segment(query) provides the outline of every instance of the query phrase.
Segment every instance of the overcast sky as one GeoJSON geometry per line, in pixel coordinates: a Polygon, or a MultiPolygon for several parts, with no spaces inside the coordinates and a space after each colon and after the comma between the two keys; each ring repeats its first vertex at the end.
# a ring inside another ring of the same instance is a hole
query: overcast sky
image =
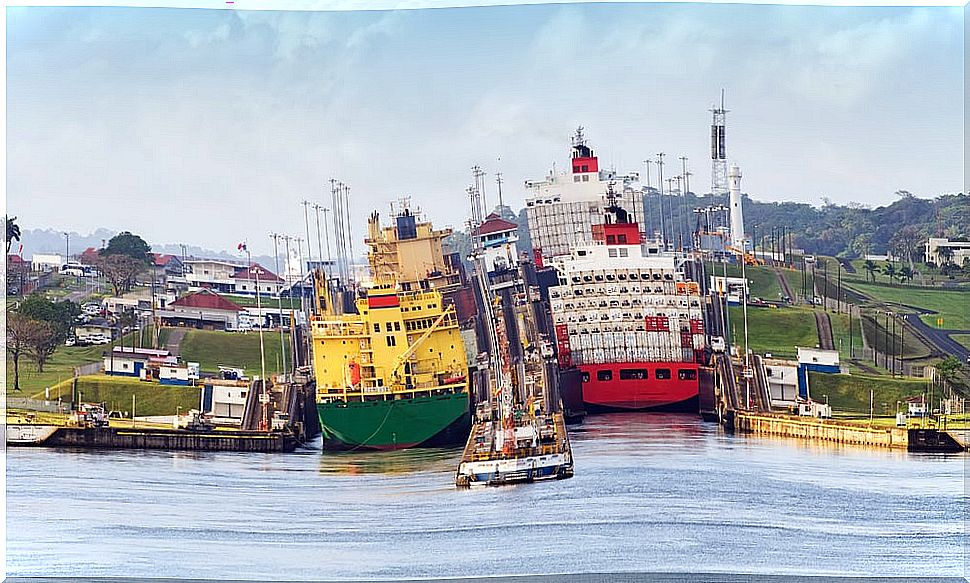
{"type": "Polygon", "coordinates": [[[709,191],[709,110],[723,86],[727,94],[729,159],[742,167],[744,190],[757,199],[889,204],[898,188],[927,197],[960,190],[963,182],[963,8],[863,8],[671,4],[522,6],[376,12],[269,12],[128,8],[7,8],[7,208],[25,228],[45,227],[86,232],[102,227],[131,230],[154,242],[197,244],[227,250],[246,238],[256,253],[272,249],[268,232],[303,232],[302,198],[329,205],[331,176],[352,185],[354,244],[361,250],[367,215],[406,194],[436,223],[462,227],[468,208],[464,192],[476,163],[490,173],[488,199],[494,203],[494,171],[505,174],[505,199],[517,209],[525,198],[524,180],[542,178],[554,163],[565,166],[571,132],[582,124],[603,165],[639,172],[646,156],[689,157],[693,191],[709,191]]]}

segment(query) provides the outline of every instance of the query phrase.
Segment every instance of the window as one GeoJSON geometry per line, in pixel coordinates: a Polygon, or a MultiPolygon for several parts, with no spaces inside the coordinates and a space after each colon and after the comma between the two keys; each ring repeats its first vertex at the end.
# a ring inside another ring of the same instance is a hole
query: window
{"type": "Polygon", "coordinates": [[[624,248],[620,248],[622,249],[619,249],[619,256],[622,257],[628,257],[628,249],[624,248]]]}
{"type": "Polygon", "coordinates": [[[582,176],[583,182],[588,182],[589,180],[589,176],[587,175],[582,176]]]}
{"type": "Polygon", "coordinates": [[[373,324],[374,332],[379,332],[380,330],[380,326],[377,322],[373,324]]]}
{"type": "Polygon", "coordinates": [[[597,373],[597,381],[612,381],[612,370],[598,370],[597,373]]]}
{"type": "Polygon", "coordinates": [[[697,380],[697,371],[688,369],[678,369],[678,376],[679,380],[697,380]]]}
{"type": "Polygon", "coordinates": [[[616,242],[616,236],[614,235],[608,235],[607,234],[606,239],[607,244],[615,244],[616,242]]]}
{"type": "Polygon", "coordinates": [[[394,330],[396,331],[400,331],[400,322],[396,322],[398,321],[394,322],[394,330]]]}
{"type": "Polygon", "coordinates": [[[581,381],[584,383],[588,383],[590,380],[590,376],[589,372],[582,372],[582,377],[581,381]]]}
{"type": "Polygon", "coordinates": [[[608,250],[608,252],[610,257],[617,257],[617,249],[613,248],[612,248],[608,250]]]}
{"type": "Polygon", "coordinates": [[[646,369],[620,369],[620,380],[643,380],[648,378],[648,373],[646,369]]]}
{"type": "Polygon", "coordinates": [[[396,346],[396,342],[395,337],[391,336],[387,336],[386,339],[387,346],[390,347],[396,346]]]}
{"type": "Polygon", "coordinates": [[[386,322],[385,325],[385,329],[387,332],[391,332],[392,330],[392,326],[391,322],[386,322]]]}
{"type": "Polygon", "coordinates": [[[627,238],[625,234],[618,234],[617,239],[618,243],[624,244],[627,243],[627,238]]]}
{"type": "Polygon", "coordinates": [[[579,182],[580,180],[580,176],[576,175],[574,177],[574,182],[579,182]]]}
{"type": "Polygon", "coordinates": [[[671,377],[671,373],[670,369],[663,368],[659,368],[655,370],[655,378],[658,380],[669,380],[671,377]]]}

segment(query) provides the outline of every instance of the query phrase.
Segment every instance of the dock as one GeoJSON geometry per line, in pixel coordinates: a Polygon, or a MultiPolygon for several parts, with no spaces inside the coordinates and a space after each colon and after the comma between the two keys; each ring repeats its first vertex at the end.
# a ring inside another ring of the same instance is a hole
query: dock
{"type": "MultiPolygon", "coordinates": [[[[284,431],[267,432],[232,430],[195,431],[183,429],[148,427],[71,427],[36,426],[45,428],[40,439],[29,442],[7,441],[8,445],[110,449],[139,449],[252,452],[292,452],[299,443],[291,433],[284,431]]],[[[8,425],[7,432],[24,432],[23,427],[8,425]]]]}
{"type": "Polygon", "coordinates": [[[752,354],[750,372],[732,361],[731,355],[725,353],[715,355],[706,376],[702,374],[701,415],[705,420],[716,421],[728,431],[759,435],[769,435],[809,440],[823,443],[904,450],[916,453],[960,453],[968,450],[966,434],[929,422],[896,426],[883,426],[860,422],[791,414],[771,407],[761,358],[752,354]]]}

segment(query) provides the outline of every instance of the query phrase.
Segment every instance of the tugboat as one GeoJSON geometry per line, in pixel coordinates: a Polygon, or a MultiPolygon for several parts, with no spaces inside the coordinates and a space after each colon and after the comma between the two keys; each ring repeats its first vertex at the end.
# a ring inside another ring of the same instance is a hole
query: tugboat
{"type": "Polygon", "coordinates": [[[476,231],[476,250],[473,256],[477,267],[477,279],[484,309],[482,325],[489,350],[478,369],[486,371],[487,398],[476,407],[476,418],[454,478],[458,487],[505,484],[567,478],[573,476],[573,459],[560,404],[553,389],[558,373],[551,344],[538,331],[537,321],[539,298],[534,297],[522,269],[524,262],[516,261],[511,231],[501,218],[491,215],[476,231]]]}

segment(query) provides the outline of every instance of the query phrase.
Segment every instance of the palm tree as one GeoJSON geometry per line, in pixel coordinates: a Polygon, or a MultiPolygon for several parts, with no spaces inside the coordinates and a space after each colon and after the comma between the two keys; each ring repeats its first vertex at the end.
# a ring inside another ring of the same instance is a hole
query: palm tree
{"type": "Polygon", "coordinates": [[[867,282],[870,277],[874,283],[875,281],[875,272],[877,271],[877,267],[875,263],[871,260],[866,260],[864,264],[864,268],[867,273],[867,282]]]}
{"type": "Polygon", "coordinates": [[[943,275],[948,275],[951,263],[954,253],[952,247],[942,246],[937,249],[937,254],[940,260],[940,268],[943,275]]]}
{"type": "Polygon", "coordinates": [[[908,266],[902,266],[899,271],[899,275],[900,279],[910,282],[914,276],[913,270],[908,266]]]}
{"type": "Polygon", "coordinates": [[[21,239],[21,232],[20,228],[16,223],[17,217],[12,217],[6,216],[6,253],[9,254],[13,239],[19,242],[21,239]]]}
{"type": "Polygon", "coordinates": [[[891,262],[887,262],[883,268],[883,272],[889,279],[891,286],[897,273],[895,266],[891,262]]]}

